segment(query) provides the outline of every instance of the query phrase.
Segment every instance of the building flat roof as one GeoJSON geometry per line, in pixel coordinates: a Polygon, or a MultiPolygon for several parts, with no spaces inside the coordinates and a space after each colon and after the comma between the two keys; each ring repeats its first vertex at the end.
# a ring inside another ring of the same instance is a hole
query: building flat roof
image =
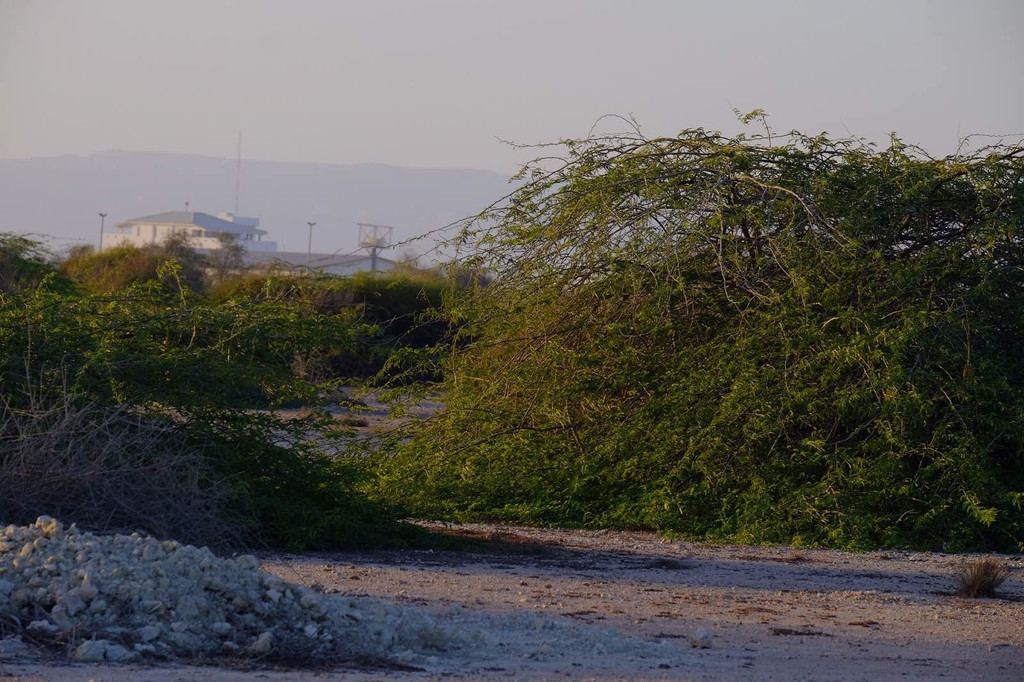
{"type": "Polygon", "coordinates": [[[228,221],[207,213],[188,211],[170,211],[125,221],[116,225],[117,228],[126,227],[138,224],[157,224],[184,225],[200,227],[216,232],[224,232],[240,234],[248,233],[253,234],[267,234],[267,232],[250,225],[228,221]]]}

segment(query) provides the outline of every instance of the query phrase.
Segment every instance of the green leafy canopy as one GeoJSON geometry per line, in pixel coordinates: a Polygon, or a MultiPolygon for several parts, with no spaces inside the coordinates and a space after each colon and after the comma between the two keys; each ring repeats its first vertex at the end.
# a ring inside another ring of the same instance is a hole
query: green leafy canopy
{"type": "Polygon", "coordinates": [[[896,138],[884,150],[857,140],[798,134],[729,137],[695,128],[671,138],[648,139],[637,133],[572,140],[523,170],[521,188],[464,227],[456,240],[465,255],[457,267],[493,274],[493,283],[451,291],[446,310],[460,331],[432,359],[444,368],[444,413],[416,426],[381,465],[384,494],[424,514],[564,524],[655,528],[701,538],[753,541],[792,541],[850,547],[897,546],[1018,549],[1024,541],[1024,242],[1024,148],[1001,144],[936,159],[896,138]]]}

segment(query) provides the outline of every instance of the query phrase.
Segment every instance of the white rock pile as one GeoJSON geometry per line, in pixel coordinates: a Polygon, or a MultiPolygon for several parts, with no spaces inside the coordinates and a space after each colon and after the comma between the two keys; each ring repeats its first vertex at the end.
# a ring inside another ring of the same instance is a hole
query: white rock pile
{"type": "MultiPolygon", "coordinates": [[[[581,654],[593,663],[603,656],[618,660],[666,656],[665,646],[625,638],[610,630],[559,624],[548,618],[522,614],[495,615],[454,608],[444,612],[401,607],[379,600],[322,595],[262,572],[256,557],[218,558],[209,550],[134,534],[106,536],[83,532],[44,516],[28,527],[7,526],[0,533],[0,621],[20,623],[26,639],[75,642],[74,657],[81,661],[127,662],[149,655],[168,657],[221,653],[254,656],[278,653],[293,657],[335,659],[343,655],[372,656],[434,668],[439,664],[438,654],[444,654],[448,666],[482,665],[498,656],[539,662],[576,660],[581,654]]],[[[0,660],[18,653],[24,643],[11,637],[0,641],[0,660]]]]}
{"type": "Polygon", "coordinates": [[[43,516],[29,527],[6,526],[0,534],[0,612],[16,618],[30,635],[55,636],[72,633],[90,638],[78,645],[74,655],[81,661],[129,661],[145,653],[194,654],[220,651],[266,654],[278,643],[296,647],[307,656],[338,650],[340,635],[347,647],[379,648],[372,640],[390,649],[396,635],[385,627],[354,627],[363,618],[355,603],[339,599],[327,601],[313,591],[283,582],[259,570],[259,560],[248,555],[230,559],[219,558],[207,549],[135,535],[102,536],[63,526],[58,520],[43,516]]]}

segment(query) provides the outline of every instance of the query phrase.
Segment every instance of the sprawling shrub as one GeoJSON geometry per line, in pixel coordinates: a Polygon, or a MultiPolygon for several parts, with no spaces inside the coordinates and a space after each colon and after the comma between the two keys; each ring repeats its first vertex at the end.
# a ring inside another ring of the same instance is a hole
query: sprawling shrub
{"type": "Polygon", "coordinates": [[[445,371],[443,415],[413,427],[382,465],[384,493],[424,514],[548,523],[658,528],[701,538],[814,543],[849,547],[888,546],[1021,548],[1024,529],[1024,148],[999,146],[937,160],[895,139],[887,149],[821,136],[737,137],[690,129],[670,139],[617,136],[565,142],[565,158],[540,161],[525,169],[523,188],[464,228],[459,243],[478,246],[459,266],[496,275],[491,285],[454,291],[447,309],[459,332],[433,359],[445,371]]]}
{"type": "Polygon", "coordinates": [[[291,301],[308,308],[320,315],[372,326],[376,331],[374,338],[356,352],[340,352],[329,347],[319,347],[314,354],[324,366],[328,376],[366,378],[379,372],[397,349],[420,349],[434,346],[447,335],[448,325],[433,315],[440,307],[446,285],[444,279],[429,272],[404,271],[393,273],[360,272],[348,277],[330,276],[261,275],[253,274],[223,281],[210,289],[208,296],[214,302],[264,300],[268,298],[291,301]]]}
{"type": "Polygon", "coordinates": [[[25,236],[0,232],[0,295],[7,293],[16,293],[38,287],[47,276],[51,279],[50,287],[68,288],[69,283],[56,275],[52,254],[41,244],[25,236]]]}
{"type": "Polygon", "coordinates": [[[157,534],[204,542],[266,544],[293,547],[320,547],[378,542],[395,531],[394,513],[359,492],[360,473],[353,465],[331,458],[346,437],[325,414],[287,420],[264,408],[292,401],[315,403],[322,389],[294,372],[295,355],[308,349],[362,347],[373,328],[275,297],[210,304],[181,282],[181,267],[172,261],[160,265],[155,279],[110,293],[84,295],[55,289],[44,279],[36,289],[0,298],[0,520],[21,521],[46,513],[96,529],[135,527],[157,534]]]}
{"type": "Polygon", "coordinates": [[[122,290],[130,286],[147,282],[160,281],[160,268],[163,263],[173,260],[179,264],[178,282],[183,283],[194,291],[202,290],[204,259],[179,239],[162,246],[139,247],[126,245],[106,249],[98,252],[92,251],[74,252],[60,264],[60,272],[74,282],[84,291],[90,293],[110,293],[122,290]]]}

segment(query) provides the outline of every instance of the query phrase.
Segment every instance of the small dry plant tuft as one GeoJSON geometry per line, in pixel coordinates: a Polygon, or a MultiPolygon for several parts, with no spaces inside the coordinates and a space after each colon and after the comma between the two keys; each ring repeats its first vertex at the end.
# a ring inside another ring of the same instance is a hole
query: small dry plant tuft
{"type": "Polygon", "coordinates": [[[972,598],[989,597],[996,597],[996,589],[1010,576],[1010,570],[1005,564],[992,557],[982,557],[974,561],[967,561],[961,565],[956,574],[957,586],[956,592],[958,596],[972,598]]]}

